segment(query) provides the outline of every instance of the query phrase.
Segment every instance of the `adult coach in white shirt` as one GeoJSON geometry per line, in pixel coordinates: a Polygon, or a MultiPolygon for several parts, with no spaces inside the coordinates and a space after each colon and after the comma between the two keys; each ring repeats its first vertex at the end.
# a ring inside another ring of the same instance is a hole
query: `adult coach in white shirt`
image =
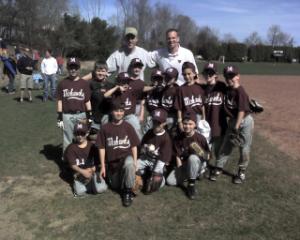
{"type": "Polygon", "coordinates": [[[51,94],[51,98],[49,99],[53,100],[55,99],[56,89],[56,80],[57,82],[56,74],[58,69],[58,65],[56,60],[52,55],[51,56],[52,52],[49,48],[46,52],[45,57],[42,61],[41,66],[41,71],[43,75],[44,81],[44,91],[43,100],[44,102],[48,100],[48,86],[50,81],[51,94]]]}
{"type": "MultiPolygon", "coordinates": [[[[132,59],[137,58],[141,59],[144,65],[141,72],[140,77],[141,80],[144,80],[144,71],[146,67],[152,68],[155,67],[155,64],[150,58],[149,52],[142,48],[137,46],[138,38],[138,32],[136,28],[132,27],[126,27],[125,30],[122,46],[117,50],[110,55],[107,60],[106,63],[108,67],[108,73],[118,72],[117,73],[123,72],[127,72],[129,66],[132,59]]],[[[83,77],[84,80],[89,80],[93,78],[91,73],[83,77]]]]}
{"type": "Polygon", "coordinates": [[[151,60],[156,63],[161,71],[165,71],[168,67],[173,67],[177,69],[179,74],[178,77],[177,84],[180,86],[184,84],[185,83],[184,79],[182,75],[182,64],[185,62],[189,62],[193,63],[196,67],[196,72],[198,73],[197,65],[196,65],[193,53],[189,50],[185,48],[180,46],[180,39],[178,31],[175,29],[171,28],[166,31],[166,37],[167,47],[156,50],[150,53],[151,57],[151,60]]]}

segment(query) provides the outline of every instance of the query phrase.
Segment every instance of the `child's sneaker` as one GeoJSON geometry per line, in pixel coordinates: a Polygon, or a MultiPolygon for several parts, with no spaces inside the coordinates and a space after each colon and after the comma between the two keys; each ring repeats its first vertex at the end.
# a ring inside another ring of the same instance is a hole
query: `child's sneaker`
{"type": "Polygon", "coordinates": [[[245,171],[243,170],[239,170],[238,174],[234,177],[233,182],[233,183],[238,184],[242,184],[245,180],[245,171]]]}
{"type": "Polygon", "coordinates": [[[211,181],[216,181],[219,176],[221,175],[222,171],[223,170],[219,169],[216,168],[212,170],[209,178],[211,181]]]}

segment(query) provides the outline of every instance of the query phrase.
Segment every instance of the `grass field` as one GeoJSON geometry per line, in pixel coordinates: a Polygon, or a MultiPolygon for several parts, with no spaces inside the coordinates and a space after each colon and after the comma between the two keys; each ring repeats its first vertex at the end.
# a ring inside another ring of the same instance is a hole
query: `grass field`
{"type": "Polygon", "coordinates": [[[102,194],[74,200],[69,184],[60,177],[59,167],[56,163],[60,159],[62,135],[61,131],[56,128],[56,111],[54,102],[42,103],[38,97],[42,92],[35,91],[34,103],[18,103],[13,96],[7,96],[0,92],[2,114],[0,120],[1,137],[0,142],[1,159],[0,178],[0,239],[128,239],[250,239],[299,239],[300,205],[299,161],[292,161],[285,153],[280,152],[265,139],[255,133],[250,165],[247,175],[247,182],[241,186],[232,185],[230,174],[235,173],[234,163],[237,157],[236,152],[232,158],[232,163],[227,166],[228,175],[222,175],[219,181],[214,183],[204,179],[196,183],[200,195],[199,199],[190,202],[179,188],[165,187],[159,192],[149,196],[139,195],[130,208],[122,208],[119,196],[111,191],[102,194]]]}
{"type": "MultiPolygon", "coordinates": [[[[231,62],[225,62],[225,64],[223,64],[219,62],[217,62],[217,66],[220,74],[221,73],[222,75],[224,67],[230,64],[237,65],[240,70],[241,74],[254,75],[300,75],[300,64],[298,63],[292,63],[294,64],[288,63],[259,63],[247,62],[243,63],[237,62],[229,63],[231,62]]],[[[202,69],[205,63],[206,62],[198,62],[198,69],[202,69]]]]}

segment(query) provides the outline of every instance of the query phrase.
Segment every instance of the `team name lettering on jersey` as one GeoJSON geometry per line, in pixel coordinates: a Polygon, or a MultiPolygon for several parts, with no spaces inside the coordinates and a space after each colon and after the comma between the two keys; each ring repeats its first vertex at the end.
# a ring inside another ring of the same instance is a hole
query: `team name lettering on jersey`
{"type": "Polygon", "coordinates": [[[158,107],[159,105],[159,99],[153,99],[149,98],[148,101],[148,105],[158,107]]]}
{"type": "Polygon", "coordinates": [[[237,105],[235,101],[233,100],[235,99],[231,99],[227,98],[226,103],[227,107],[231,109],[236,109],[237,107],[237,105]]]}
{"type": "Polygon", "coordinates": [[[127,110],[131,109],[132,105],[132,103],[129,98],[126,98],[125,103],[124,101],[125,109],[126,110],[127,110]]]}
{"type": "Polygon", "coordinates": [[[184,97],[184,102],[185,106],[190,106],[192,107],[202,105],[202,98],[201,96],[197,97],[196,98],[193,94],[191,97],[184,97]]]}
{"type": "Polygon", "coordinates": [[[119,149],[117,148],[123,149],[130,148],[130,141],[128,137],[129,136],[126,136],[122,139],[117,136],[116,135],[115,140],[113,137],[109,137],[107,140],[107,144],[109,147],[113,147],[113,149],[119,149]]]}
{"type": "Polygon", "coordinates": [[[84,91],[83,93],[83,89],[79,89],[81,90],[79,91],[78,92],[73,90],[73,87],[71,90],[67,89],[64,89],[63,92],[63,96],[64,98],[73,99],[80,100],[84,100],[85,96],[84,91]]]}
{"type": "Polygon", "coordinates": [[[174,102],[172,96],[168,96],[167,98],[163,97],[162,100],[162,106],[167,107],[172,107],[174,102]]]}
{"type": "Polygon", "coordinates": [[[206,104],[209,105],[222,105],[223,101],[222,95],[219,93],[217,93],[217,94],[213,96],[214,95],[208,95],[208,96],[205,101],[206,104]]]}

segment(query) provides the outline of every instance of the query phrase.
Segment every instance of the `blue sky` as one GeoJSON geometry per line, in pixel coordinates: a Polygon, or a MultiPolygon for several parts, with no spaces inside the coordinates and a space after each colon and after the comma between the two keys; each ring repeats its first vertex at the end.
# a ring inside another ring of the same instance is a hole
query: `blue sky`
{"type": "MultiPolygon", "coordinates": [[[[261,37],[265,40],[267,35],[267,31],[270,26],[275,24],[280,26],[282,31],[289,34],[294,37],[295,45],[300,46],[300,16],[299,12],[300,8],[300,0],[216,0],[148,0],[153,4],[159,2],[168,4],[179,13],[186,15],[193,19],[198,25],[199,27],[208,26],[218,31],[221,39],[225,33],[230,33],[240,41],[242,41],[253,32],[257,31],[261,37]]],[[[102,16],[101,18],[108,20],[112,15],[116,13],[116,5],[115,0],[102,0],[103,5],[102,16]]],[[[83,0],[72,0],[78,2],[80,7],[85,1],[83,0]]]]}

